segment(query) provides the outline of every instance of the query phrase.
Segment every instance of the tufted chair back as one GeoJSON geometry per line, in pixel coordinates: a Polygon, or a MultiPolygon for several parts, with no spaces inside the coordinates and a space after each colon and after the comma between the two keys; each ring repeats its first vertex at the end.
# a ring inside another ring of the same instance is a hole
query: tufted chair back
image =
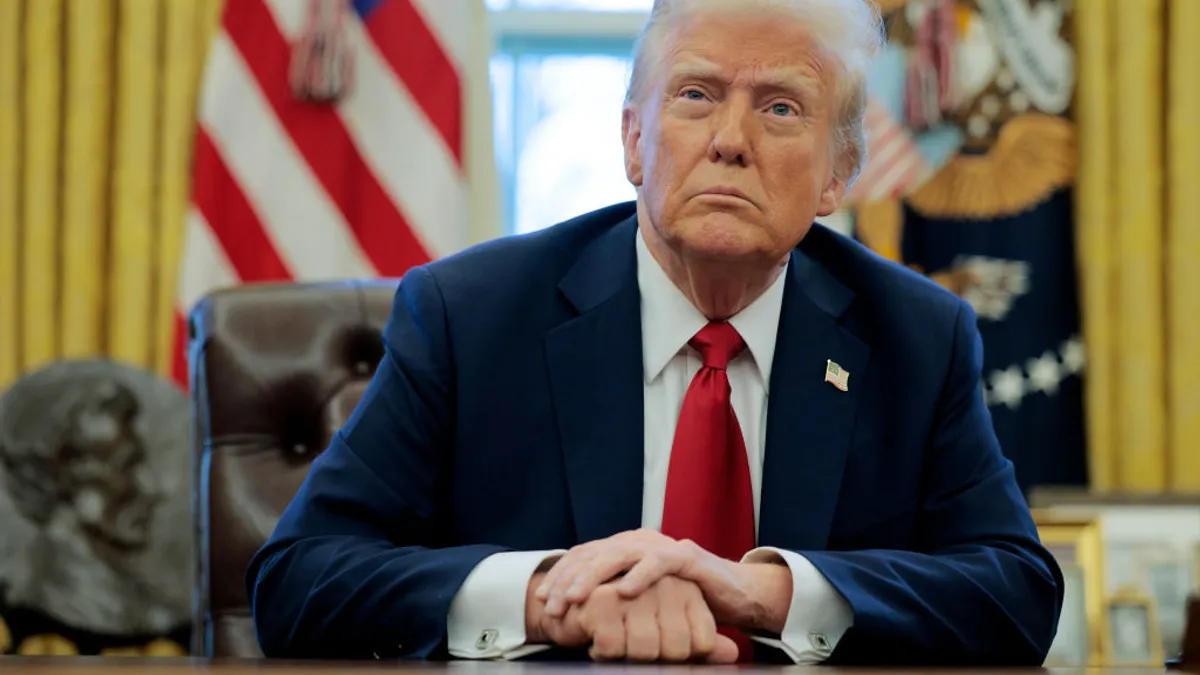
{"type": "Polygon", "coordinates": [[[382,356],[381,333],[390,312],[396,280],[302,284],[252,285],[216,292],[199,301],[189,316],[192,403],[196,428],[194,507],[197,563],[193,654],[220,657],[261,657],[244,588],[244,574],[251,556],[265,543],[282,512],[302,484],[311,463],[351,414],[382,356]]]}

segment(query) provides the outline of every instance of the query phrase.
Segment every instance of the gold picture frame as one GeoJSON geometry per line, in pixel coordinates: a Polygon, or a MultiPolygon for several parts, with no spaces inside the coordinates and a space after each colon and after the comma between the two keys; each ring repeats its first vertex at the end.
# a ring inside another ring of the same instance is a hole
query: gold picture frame
{"type": "Polygon", "coordinates": [[[1164,661],[1162,642],[1154,599],[1135,588],[1123,588],[1105,602],[1105,624],[1104,628],[1106,649],[1104,657],[1104,665],[1112,667],[1141,666],[1161,666],[1164,661]]]}
{"type": "Polygon", "coordinates": [[[1042,544],[1052,553],[1061,566],[1076,566],[1083,571],[1084,605],[1087,619],[1088,665],[1101,665],[1105,663],[1108,653],[1107,606],[1104,573],[1104,548],[1100,523],[1094,518],[1059,515],[1046,510],[1034,509],[1032,513],[1042,544]]]}

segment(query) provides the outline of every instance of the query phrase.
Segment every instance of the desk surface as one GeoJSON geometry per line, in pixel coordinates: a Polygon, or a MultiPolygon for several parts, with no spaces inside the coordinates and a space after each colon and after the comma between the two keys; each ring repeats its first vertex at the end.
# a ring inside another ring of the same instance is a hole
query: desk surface
{"type": "Polygon", "coordinates": [[[792,675],[912,675],[928,673],[956,673],[1010,675],[1158,675],[1169,672],[1164,668],[1060,668],[1044,669],[1028,668],[993,670],[977,669],[929,669],[907,668],[900,669],[815,667],[811,668],[758,666],[718,667],[692,666],[635,666],[582,664],[456,662],[452,663],[341,662],[217,661],[180,659],[114,658],[0,657],[0,672],[4,675],[115,675],[126,672],[132,675],[309,675],[320,672],[388,673],[392,675],[437,675],[429,671],[442,671],[447,675],[570,675],[593,671],[619,672],[636,670],[639,675],[670,671],[695,670],[714,672],[737,670],[755,671],[761,673],[780,671],[792,675]]]}

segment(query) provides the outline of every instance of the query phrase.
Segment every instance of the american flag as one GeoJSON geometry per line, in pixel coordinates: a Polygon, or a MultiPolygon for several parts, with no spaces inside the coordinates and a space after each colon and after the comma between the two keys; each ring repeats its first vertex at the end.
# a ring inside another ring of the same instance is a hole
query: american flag
{"type": "Polygon", "coordinates": [[[177,304],[174,377],[184,387],[187,381],[185,318],[192,305],[210,290],[242,283],[398,276],[411,267],[459,249],[467,242],[467,190],[464,166],[464,62],[469,48],[471,12],[477,10],[478,0],[227,0],[218,32],[209,52],[200,97],[194,152],[194,176],[177,304]],[[304,100],[295,87],[297,47],[312,39],[312,19],[317,10],[333,10],[349,57],[345,62],[346,95],[331,102],[304,100]]]}
{"type": "Polygon", "coordinates": [[[848,201],[855,203],[902,197],[918,187],[928,178],[932,170],[917,146],[910,131],[890,114],[885,106],[874,99],[868,99],[865,120],[868,153],[866,162],[860,175],[847,196],[848,201]]]}
{"type": "Polygon", "coordinates": [[[825,382],[831,383],[836,388],[844,392],[848,391],[848,380],[850,373],[831,360],[827,360],[827,367],[825,375],[825,382]]]}

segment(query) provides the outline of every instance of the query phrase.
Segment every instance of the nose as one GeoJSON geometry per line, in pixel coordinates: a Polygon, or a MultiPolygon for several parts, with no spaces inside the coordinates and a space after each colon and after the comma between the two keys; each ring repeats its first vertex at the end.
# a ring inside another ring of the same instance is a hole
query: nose
{"type": "Polygon", "coordinates": [[[715,162],[735,164],[741,166],[748,166],[751,161],[751,136],[749,128],[753,121],[754,110],[745,97],[735,95],[729,97],[718,105],[717,113],[712,117],[714,126],[710,151],[710,159],[715,162]]]}

